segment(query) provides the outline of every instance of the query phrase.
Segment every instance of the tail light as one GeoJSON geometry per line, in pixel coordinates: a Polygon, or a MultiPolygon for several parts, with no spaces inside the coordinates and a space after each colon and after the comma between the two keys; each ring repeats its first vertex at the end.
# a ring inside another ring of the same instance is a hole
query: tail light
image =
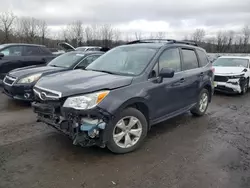
{"type": "Polygon", "coordinates": [[[211,67],[211,71],[214,73],[215,72],[215,68],[213,67],[211,67]]]}

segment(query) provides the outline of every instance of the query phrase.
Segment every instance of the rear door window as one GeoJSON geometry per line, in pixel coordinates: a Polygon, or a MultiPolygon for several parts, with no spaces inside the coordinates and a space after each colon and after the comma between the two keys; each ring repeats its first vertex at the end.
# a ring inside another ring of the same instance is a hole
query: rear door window
{"type": "Polygon", "coordinates": [[[183,62],[183,70],[189,70],[194,69],[199,67],[198,61],[195,51],[190,49],[182,49],[181,52],[182,50],[183,62]]]}
{"type": "Polygon", "coordinates": [[[25,51],[24,52],[25,56],[33,56],[42,55],[42,54],[39,47],[35,46],[25,46],[25,51]]]}
{"type": "Polygon", "coordinates": [[[197,49],[197,53],[199,57],[200,62],[200,66],[202,67],[207,65],[209,62],[207,55],[204,51],[198,50],[197,49]]]}

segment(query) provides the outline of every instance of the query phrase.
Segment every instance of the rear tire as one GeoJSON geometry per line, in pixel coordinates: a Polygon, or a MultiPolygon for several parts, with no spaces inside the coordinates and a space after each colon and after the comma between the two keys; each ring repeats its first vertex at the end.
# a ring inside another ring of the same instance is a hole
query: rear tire
{"type": "Polygon", "coordinates": [[[109,130],[108,135],[109,140],[107,144],[107,148],[114,153],[121,154],[131,152],[139,148],[142,144],[144,140],[147,135],[148,129],[148,123],[144,115],[138,110],[134,108],[127,108],[120,113],[109,126],[110,126],[107,130],[108,132],[109,130]]]}
{"type": "Polygon", "coordinates": [[[208,90],[204,88],[205,89],[202,89],[199,95],[199,98],[195,107],[189,111],[195,116],[203,116],[205,114],[208,107],[209,101],[209,94],[208,90]]]}

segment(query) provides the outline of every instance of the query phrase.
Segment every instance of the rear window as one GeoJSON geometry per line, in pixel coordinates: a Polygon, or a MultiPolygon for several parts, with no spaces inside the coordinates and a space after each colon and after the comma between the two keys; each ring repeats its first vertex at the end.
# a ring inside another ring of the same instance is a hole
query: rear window
{"type": "Polygon", "coordinates": [[[206,66],[209,62],[208,58],[205,52],[200,50],[197,50],[197,53],[199,57],[200,63],[200,65],[201,67],[206,66]]]}
{"type": "Polygon", "coordinates": [[[40,47],[42,53],[46,55],[50,55],[52,51],[53,52],[57,52],[59,50],[55,49],[51,48],[53,49],[49,49],[45,47],[40,47]]]}
{"type": "Polygon", "coordinates": [[[198,64],[198,62],[196,54],[194,50],[186,49],[182,49],[183,61],[183,70],[187,70],[194,69],[199,67],[198,64]]]}

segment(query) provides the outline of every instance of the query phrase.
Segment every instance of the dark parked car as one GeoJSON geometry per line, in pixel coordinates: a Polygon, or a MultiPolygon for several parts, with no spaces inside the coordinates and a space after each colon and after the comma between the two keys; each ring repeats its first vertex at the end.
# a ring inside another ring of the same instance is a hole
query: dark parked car
{"type": "Polygon", "coordinates": [[[2,80],[8,72],[14,69],[33,65],[40,65],[45,64],[55,58],[56,56],[51,53],[46,47],[42,45],[24,44],[17,44],[11,43],[13,44],[4,44],[0,45],[0,80],[2,80]]]}
{"type": "Polygon", "coordinates": [[[26,67],[13,70],[6,75],[3,82],[4,93],[9,96],[15,99],[21,100],[32,101],[34,96],[33,91],[33,87],[35,84],[42,76],[50,74],[69,70],[78,69],[83,69],[92,62],[103,54],[105,52],[82,52],[72,51],[57,57],[51,61],[45,66],[40,66],[26,67]]]}
{"type": "Polygon", "coordinates": [[[38,81],[34,88],[36,95],[36,101],[32,103],[34,110],[38,115],[38,120],[46,123],[68,135],[73,139],[73,143],[83,146],[88,146],[97,145],[101,147],[107,146],[112,152],[119,153],[125,153],[133,151],[141,145],[151,126],[190,110],[193,115],[198,116],[202,116],[206,111],[213,94],[213,70],[208,60],[205,50],[196,46],[192,43],[172,40],[162,40],[158,41],[152,40],[139,40],[114,48],[99,58],[84,70],[77,70],[51,75],[44,77],[38,81]]]}

